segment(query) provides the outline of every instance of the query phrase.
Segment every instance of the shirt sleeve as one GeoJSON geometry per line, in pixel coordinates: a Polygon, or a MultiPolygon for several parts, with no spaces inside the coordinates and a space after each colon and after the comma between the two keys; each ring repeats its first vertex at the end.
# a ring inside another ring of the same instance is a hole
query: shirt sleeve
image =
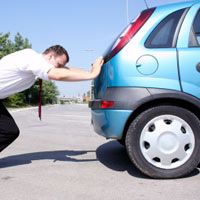
{"type": "Polygon", "coordinates": [[[48,72],[51,68],[55,67],[53,65],[49,63],[43,58],[42,54],[40,54],[31,49],[28,49],[26,53],[27,55],[26,54],[27,65],[26,65],[24,70],[27,71],[32,72],[35,76],[40,78],[44,80],[49,80],[48,76],[48,72]]]}

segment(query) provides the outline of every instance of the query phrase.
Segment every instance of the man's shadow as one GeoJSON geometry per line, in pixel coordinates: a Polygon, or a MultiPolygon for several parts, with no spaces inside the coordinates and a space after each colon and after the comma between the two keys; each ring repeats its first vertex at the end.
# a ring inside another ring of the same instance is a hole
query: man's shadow
{"type": "MultiPolygon", "coordinates": [[[[52,160],[52,162],[60,161],[75,162],[89,162],[98,161],[108,168],[115,171],[120,171],[122,172],[127,171],[130,175],[135,177],[147,179],[148,177],[142,174],[132,163],[128,157],[125,147],[124,147],[117,142],[115,141],[110,141],[101,145],[96,150],[64,150],[56,151],[36,152],[30,153],[10,156],[0,159],[0,168],[14,167],[15,166],[24,165],[32,163],[32,161],[39,160],[52,160]],[[91,152],[96,153],[96,157],[95,159],[79,158],[78,156],[84,155],[91,152]]],[[[188,177],[194,176],[198,174],[199,174],[199,170],[196,168],[192,173],[187,176],[188,177]]]]}
{"type": "Polygon", "coordinates": [[[38,152],[24,154],[16,155],[5,157],[0,159],[0,168],[4,168],[16,166],[29,164],[33,162],[31,161],[38,160],[52,160],[53,162],[60,161],[79,162],[86,162],[97,161],[97,159],[82,159],[74,158],[77,156],[86,154],[90,152],[96,152],[94,151],[89,151],[91,150],[85,151],[87,150],[82,151],[76,150],[77,151],[67,150],[62,150],[58,151],[54,151],[38,152]]]}

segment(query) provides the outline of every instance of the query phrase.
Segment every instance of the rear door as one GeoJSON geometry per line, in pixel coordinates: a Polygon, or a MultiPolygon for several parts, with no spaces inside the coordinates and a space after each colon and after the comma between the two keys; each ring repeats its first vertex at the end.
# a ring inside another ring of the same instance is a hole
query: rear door
{"type": "Polygon", "coordinates": [[[200,98],[200,3],[199,3],[195,5],[188,11],[188,12],[182,25],[177,45],[178,54],[179,62],[179,67],[181,86],[183,91],[199,98],[200,98]]]}

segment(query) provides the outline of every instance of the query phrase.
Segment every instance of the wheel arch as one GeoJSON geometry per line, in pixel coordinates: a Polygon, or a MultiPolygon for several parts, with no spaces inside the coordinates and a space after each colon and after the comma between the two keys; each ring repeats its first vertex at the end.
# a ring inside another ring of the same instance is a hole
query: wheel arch
{"type": "Polygon", "coordinates": [[[128,119],[125,125],[122,137],[122,139],[125,139],[128,128],[131,122],[140,114],[144,111],[150,108],[157,106],[168,105],[172,105],[181,107],[186,109],[190,111],[196,115],[199,120],[200,120],[200,100],[190,95],[183,93],[181,95],[180,91],[179,94],[175,93],[174,94],[168,93],[164,94],[152,95],[153,98],[149,99],[148,99],[141,104],[137,105],[133,110],[134,110],[128,119]]]}

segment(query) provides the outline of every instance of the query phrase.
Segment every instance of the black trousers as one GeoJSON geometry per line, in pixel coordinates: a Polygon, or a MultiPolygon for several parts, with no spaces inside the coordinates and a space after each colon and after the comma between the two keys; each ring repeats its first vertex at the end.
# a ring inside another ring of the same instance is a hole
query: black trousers
{"type": "Polygon", "coordinates": [[[1,100],[0,101],[0,153],[3,150],[15,140],[19,135],[19,129],[14,120],[3,104],[1,100]]]}

